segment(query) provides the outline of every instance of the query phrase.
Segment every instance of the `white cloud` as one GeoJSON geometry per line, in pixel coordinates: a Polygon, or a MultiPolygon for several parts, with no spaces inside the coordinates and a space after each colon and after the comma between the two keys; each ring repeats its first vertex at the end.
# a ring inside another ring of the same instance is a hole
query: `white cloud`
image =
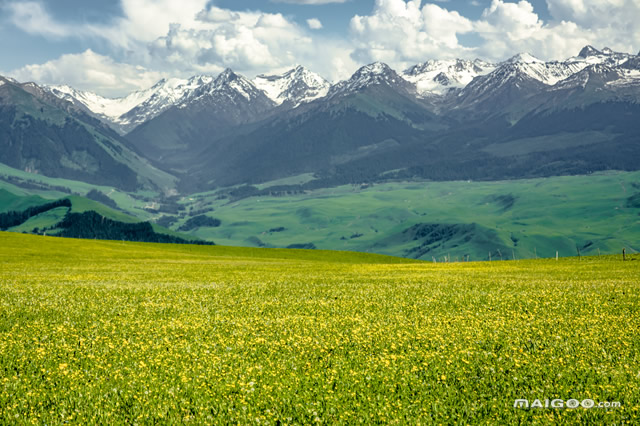
{"type": "MultiPolygon", "coordinates": [[[[282,72],[297,64],[302,64],[331,79],[343,78],[355,70],[356,64],[349,58],[350,46],[345,41],[311,37],[308,27],[299,25],[281,14],[256,11],[232,11],[214,6],[206,7],[207,0],[183,0],[179,6],[171,0],[122,0],[123,16],[106,25],[86,24],[77,30],[91,37],[101,37],[110,43],[114,57],[120,58],[119,63],[90,51],[77,55],[66,55],[44,64],[27,66],[12,73],[19,78],[54,84],[65,82],[81,88],[90,89],[104,95],[112,95],[118,91],[146,88],[156,81],[150,81],[159,75],[186,76],[197,74],[216,74],[228,67],[252,77],[259,73],[282,72]]],[[[52,28],[56,28],[56,22],[42,9],[42,16],[53,23],[52,28]]],[[[308,25],[318,27],[319,21],[312,20],[308,25]]],[[[60,37],[68,33],[59,30],[60,37]]]]}
{"type": "MultiPolygon", "coordinates": [[[[343,41],[311,36],[309,30],[279,13],[266,13],[258,11],[232,11],[215,6],[211,6],[197,13],[194,23],[172,24],[166,34],[148,43],[144,50],[148,62],[153,68],[164,69],[177,69],[184,73],[193,72],[204,72],[213,73],[228,67],[252,77],[257,74],[284,71],[297,64],[302,64],[330,79],[345,78],[343,67],[351,67],[351,72],[357,67],[349,57],[350,47],[343,41]],[[332,65],[334,58],[342,64],[339,68],[332,65]]],[[[318,19],[307,23],[312,28],[320,28],[322,24],[318,19]]]]}
{"type": "Polygon", "coordinates": [[[240,72],[262,72],[296,63],[300,57],[309,56],[314,50],[313,41],[303,29],[280,14],[273,14],[258,12],[234,12],[214,6],[198,13],[196,25],[187,26],[176,24],[172,25],[168,33],[150,43],[148,51],[154,63],[174,67],[192,67],[203,70],[230,67],[240,72]]]}
{"type": "MultiPolygon", "coordinates": [[[[547,0],[553,19],[545,23],[535,11],[533,5],[525,0],[514,2],[499,0],[492,0],[479,19],[473,21],[447,8],[447,2],[441,6],[416,0],[377,0],[372,13],[367,16],[355,16],[351,22],[354,50],[353,56],[359,63],[377,60],[388,62],[399,67],[428,59],[457,57],[468,58],[480,57],[495,61],[503,60],[517,53],[528,52],[543,59],[563,59],[577,54],[584,45],[589,44],[602,47],[607,45],[617,51],[634,52],[639,48],[637,44],[640,39],[640,0],[547,0]],[[469,35],[474,41],[472,45],[466,45],[458,39],[461,34],[469,35]]],[[[481,4],[476,0],[472,0],[472,4],[481,4]]]]}
{"type": "Polygon", "coordinates": [[[306,21],[310,29],[314,30],[318,30],[323,28],[322,22],[319,19],[315,18],[311,18],[306,21]]]}
{"type": "Polygon", "coordinates": [[[393,65],[414,63],[430,57],[448,58],[458,56],[466,50],[458,41],[457,35],[467,33],[473,30],[472,22],[455,11],[449,11],[437,5],[428,3],[422,6],[420,0],[377,0],[372,14],[368,16],[355,16],[351,21],[351,31],[355,45],[354,58],[360,62],[384,61],[393,65]]]}
{"type": "Polygon", "coordinates": [[[475,30],[484,41],[478,49],[478,55],[495,60],[500,60],[519,52],[527,52],[543,59],[563,59],[577,54],[581,48],[588,44],[600,45],[599,35],[588,30],[571,21],[552,21],[548,23],[544,23],[535,12],[533,6],[528,2],[524,0],[517,3],[509,3],[502,0],[493,0],[490,6],[485,9],[480,20],[475,23],[475,30]]]}
{"type": "Polygon", "coordinates": [[[2,7],[8,14],[10,21],[19,28],[28,33],[52,37],[67,37],[73,34],[73,29],[66,25],[56,22],[50,15],[41,3],[33,1],[17,2],[8,3],[2,7]]]}
{"type": "Polygon", "coordinates": [[[271,0],[272,2],[277,3],[287,3],[291,4],[310,5],[319,5],[333,3],[344,3],[350,0],[271,0]]]}
{"type": "Polygon", "coordinates": [[[149,87],[163,77],[161,73],[150,71],[140,66],[135,66],[116,62],[109,57],[97,54],[91,50],[78,54],[66,54],[57,59],[38,65],[29,65],[8,73],[19,81],[33,81],[46,84],[66,84],[81,90],[93,91],[108,96],[120,96],[141,88],[149,87]]]}
{"type": "Polygon", "coordinates": [[[639,49],[640,31],[640,0],[547,0],[549,11],[556,22],[571,22],[590,34],[594,45],[602,47],[606,46],[620,51],[635,52],[639,49]]]}
{"type": "Polygon", "coordinates": [[[192,29],[200,29],[204,26],[197,20],[198,14],[205,9],[208,0],[182,0],[178,2],[171,0],[120,0],[123,16],[110,23],[101,25],[89,25],[90,31],[94,34],[103,38],[115,45],[128,49],[140,49],[140,43],[149,43],[167,34],[171,25],[179,25],[192,29]]]}

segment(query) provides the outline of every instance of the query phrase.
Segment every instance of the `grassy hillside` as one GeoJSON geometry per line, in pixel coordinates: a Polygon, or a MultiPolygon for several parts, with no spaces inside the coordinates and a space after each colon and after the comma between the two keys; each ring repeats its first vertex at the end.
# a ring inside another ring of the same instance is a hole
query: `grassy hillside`
{"type": "MultiPolygon", "coordinates": [[[[0,164],[0,189],[15,195],[26,196],[36,195],[50,200],[65,197],[75,193],[85,197],[91,190],[98,190],[116,202],[119,208],[141,220],[147,220],[154,215],[144,209],[154,204],[149,200],[162,198],[162,194],[150,191],[138,191],[134,193],[126,192],[113,187],[94,185],[83,182],[58,178],[53,178],[37,174],[29,173],[0,164]]],[[[4,199],[0,198],[0,212],[6,208],[4,199]]]]}
{"type": "Polygon", "coordinates": [[[0,188],[0,220],[8,212],[20,212],[20,220],[7,223],[0,223],[0,229],[5,229],[12,232],[42,234],[46,235],[59,236],[137,241],[171,242],[188,241],[196,243],[203,243],[199,238],[170,230],[160,225],[144,223],[139,219],[90,199],[75,195],[68,196],[55,200],[48,199],[35,195],[27,195],[23,192],[14,193],[0,188]],[[92,221],[92,216],[86,214],[98,216],[94,216],[100,220],[92,221]],[[36,212],[29,208],[39,207],[36,212]],[[70,215],[76,218],[68,221],[70,215]],[[67,202],[64,206],[56,203],[67,202]]]}
{"type": "Polygon", "coordinates": [[[305,424],[309,423],[544,424],[632,424],[640,419],[640,389],[638,382],[640,307],[640,256],[634,255],[624,262],[618,257],[481,263],[433,264],[359,253],[163,245],[74,240],[0,232],[0,423],[267,423],[305,424]],[[515,399],[554,399],[620,403],[616,408],[513,409],[515,399]]]}
{"type": "Polygon", "coordinates": [[[81,195],[74,203],[74,209],[99,211],[103,216],[122,221],[149,220],[166,229],[161,232],[188,232],[191,236],[226,245],[261,247],[315,247],[319,249],[359,251],[430,260],[460,260],[516,259],[559,256],[590,255],[619,253],[624,246],[630,253],[640,251],[640,172],[613,172],[579,176],[495,182],[404,182],[357,186],[351,186],[301,191],[297,183],[311,180],[313,176],[303,175],[296,180],[267,183],[259,188],[225,188],[215,191],[165,199],[158,194],[146,193],[131,194],[104,187],[43,177],[0,166],[0,176],[4,170],[6,179],[22,179],[17,182],[0,182],[0,212],[12,206],[39,202],[40,198],[55,199],[70,195],[54,188],[67,187],[81,195]],[[85,198],[95,188],[118,205],[119,212],[85,198]],[[200,215],[221,220],[218,227],[191,226],[187,222],[200,215]],[[254,193],[260,190],[266,195],[243,198],[239,194],[254,193]]]}
{"type": "MultiPolygon", "coordinates": [[[[222,220],[221,227],[195,229],[189,232],[200,237],[213,239],[219,244],[286,247],[291,244],[312,243],[321,249],[367,251],[401,256],[418,257],[429,260],[470,256],[472,260],[495,258],[517,258],[554,257],[557,250],[560,256],[575,256],[578,249],[584,254],[619,253],[623,247],[636,251],[640,250],[640,204],[633,201],[640,192],[640,173],[613,173],[499,182],[427,182],[393,183],[370,186],[348,186],[310,191],[295,195],[251,197],[239,200],[219,199],[219,193],[196,194],[183,200],[188,211],[212,210],[208,215],[222,220]]],[[[178,229],[187,218],[177,221],[172,227],[178,229]]]]}

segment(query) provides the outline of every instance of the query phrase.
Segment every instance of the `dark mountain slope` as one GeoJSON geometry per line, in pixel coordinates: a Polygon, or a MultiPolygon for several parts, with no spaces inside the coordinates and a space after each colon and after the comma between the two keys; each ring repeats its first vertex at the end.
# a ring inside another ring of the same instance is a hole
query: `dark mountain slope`
{"type": "Polygon", "coordinates": [[[15,168],[52,177],[66,178],[90,183],[114,186],[131,192],[142,187],[166,190],[172,189],[174,178],[153,167],[136,153],[127,141],[95,119],[77,110],[70,104],[40,90],[31,83],[21,85],[7,79],[0,78],[0,127],[0,162],[15,168]]]}

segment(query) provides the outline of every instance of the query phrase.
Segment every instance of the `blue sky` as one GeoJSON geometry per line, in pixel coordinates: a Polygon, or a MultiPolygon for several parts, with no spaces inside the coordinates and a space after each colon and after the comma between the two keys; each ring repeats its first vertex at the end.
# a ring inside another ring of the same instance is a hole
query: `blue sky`
{"type": "Polygon", "coordinates": [[[332,80],[346,78],[361,65],[379,60],[399,69],[431,59],[476,58],[499,61],[521,52],[527,52],[544,59],[563,59],[576,54],[586,44],[636,53],[640,47],[640,0],[439,0],[141,0],[0,0],[0,48],[5,54],[0,57],[0,74],[47,84],[68,84],[110,96],[117,96],[149,86],[162,77],[184,77],[196,74],[216,74],[228,66],[250,77],[260,73],[281,72],[299,63],[332,80]]]}

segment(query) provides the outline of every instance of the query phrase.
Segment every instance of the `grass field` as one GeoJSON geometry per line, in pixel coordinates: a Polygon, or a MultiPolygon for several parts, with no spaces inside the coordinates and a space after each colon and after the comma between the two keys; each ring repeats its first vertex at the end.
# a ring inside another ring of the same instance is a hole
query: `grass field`
{"type": "Polygon", "coordinates": [[[434,264],[358,253],[160,245],[63,239],[0,232],[0,423],[75,424],[229,423],[294,424],[318,423],[479,424],[559,423],[572,424],[634,424],[640,419],[640,256],[625,262],[618,256],[499,262],[434,264]],[[620,408],[513,409],[515,399],[556,399],[621,403],[620,408]]]}

